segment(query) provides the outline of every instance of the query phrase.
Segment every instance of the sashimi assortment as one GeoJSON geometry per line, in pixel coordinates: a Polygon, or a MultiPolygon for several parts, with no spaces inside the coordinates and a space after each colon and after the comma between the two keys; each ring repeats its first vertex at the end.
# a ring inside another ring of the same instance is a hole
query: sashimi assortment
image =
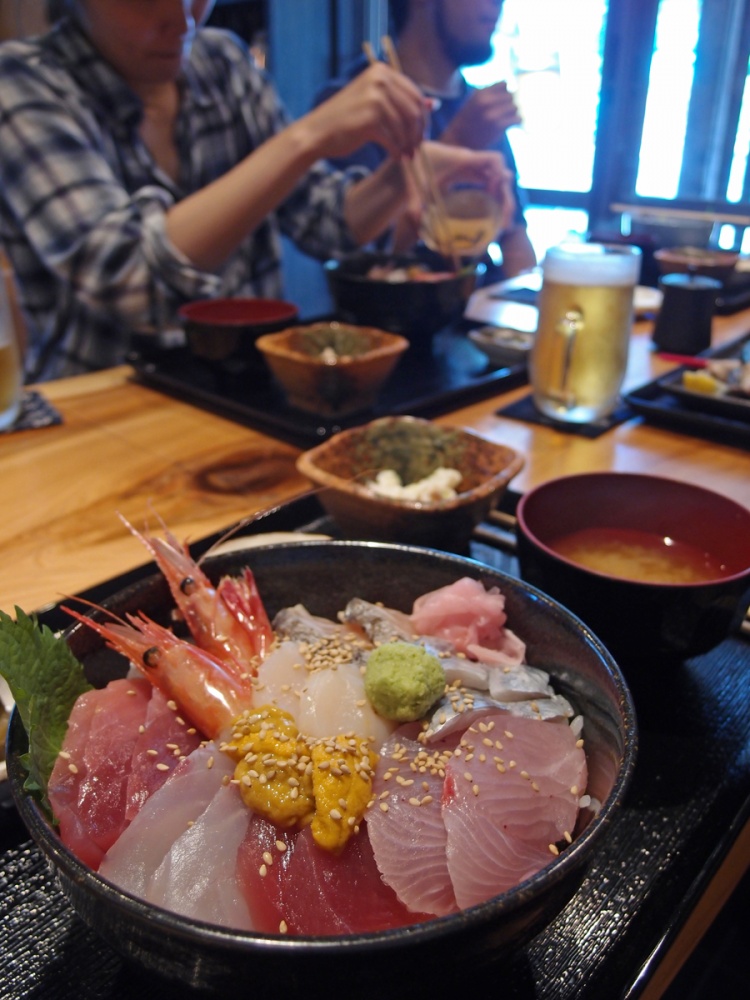
{"type": "Polygon", "coordinates": [[[503,593],[468,577],[419,598],[408,612],[352,597],[335,622],[310,614],[303,603],[280,610],[270,622],[250,569],[213,585],[182,544],[166,531],[164,540],[140,536],[164,572],[190,639],[181,638],[139,613],[114,622],[71,614],[98,632],[132,663],[129,676],[78,696],[46,790],[63,842],[79,859],[125,891],[174,912],[227,928],[294,935],[342,935],[398,927],[457,912],[509,890],[542,869],[572,841],[586,791],[587,769],[580,716],[554,688],[548,673],[526,663],[526,644],[507,627],[503,593]],[[378,660],[378,697],[368,672],[369,659],[378,660]]]}

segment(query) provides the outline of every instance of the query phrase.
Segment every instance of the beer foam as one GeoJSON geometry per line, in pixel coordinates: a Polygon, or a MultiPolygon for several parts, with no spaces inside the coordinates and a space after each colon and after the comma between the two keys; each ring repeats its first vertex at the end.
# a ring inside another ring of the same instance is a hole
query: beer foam
{"type": "Polygon", "coordinates": [[[562,284],[588,286],[624,286],[636,284],[639,276],[641,260],[639,253],[624,252],[618,248],[611,248],[598,244],[572,244],[568,246],[557,246],[548,250],[543,262],[543,274],[546,279],[562,284]]]}

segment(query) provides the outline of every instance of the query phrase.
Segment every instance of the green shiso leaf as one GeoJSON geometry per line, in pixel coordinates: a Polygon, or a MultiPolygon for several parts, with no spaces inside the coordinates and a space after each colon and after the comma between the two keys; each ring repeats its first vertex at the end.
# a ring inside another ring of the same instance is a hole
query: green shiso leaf
{"type": "Polygon", "coordinates": [[[86,679],[83,668],[64,640],[60,639],[46,626],[39,627],[36,619],[16,608],[16,621],[0,610],[0,673],[7,681],[29,739],[29,751],[20,759],[28,774],[24,788],[39,799],[44,809],[51,815],[47,791],[48,782],[67,730],[69,716],[77,698],[92,687],[86,679]]]}

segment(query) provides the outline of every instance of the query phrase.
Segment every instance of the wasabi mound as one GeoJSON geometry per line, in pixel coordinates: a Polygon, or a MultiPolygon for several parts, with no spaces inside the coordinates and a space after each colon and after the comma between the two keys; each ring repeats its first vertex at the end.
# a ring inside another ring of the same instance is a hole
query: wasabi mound
{"type": "Polygon", "coordinates": [[[419,720],[443,694],[446,682],[444,669],[439,659],[418,645],[402,642],[391,642],[376,648],[368,658],[365,675],[365,691],[375,711],[384,718],[400,722],[419,720]]]}

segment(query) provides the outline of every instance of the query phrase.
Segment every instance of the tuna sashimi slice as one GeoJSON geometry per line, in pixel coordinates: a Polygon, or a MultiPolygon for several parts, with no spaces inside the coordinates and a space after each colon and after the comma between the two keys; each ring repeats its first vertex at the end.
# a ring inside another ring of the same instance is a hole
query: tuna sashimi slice
{"type": "Polygon", "coordinates": [[[319,848],[314,842],[309,825],[296,834],[277,830],[272,824],[255,816],[239,852],[238,865],[253,921],[258,929],[274,933],[282,932],[294,935],[336,935],[372,932],[410,924],[428,918],[423,914],[413,914],[400,904],[394,892],[383,882],[375,865],[369,840],[364,830],[351,838],[340,855],[319,848]]]}
{"type": "Polygon", "coordinates": [[[88,691],[77,699],[72,711],[61,753],[54,766],[48,786],[48,793],[53,812],[59,823],[61,839],[79,859],[93,869],[98,869],[103,856],[127,826],[128,785],[132,755],[139,736],[139,728],[144,722],[152,690],[151,684],[145,679],[119,679],[109,683],[105,688],[88,691]]]}
{"type": "Polygon", "coordinates": [[[158,688],[153,688],[143,726],[134,747],[127,789],[126,819],[132,820],[149,796],[163,785],[182,757],[186,757],[196,749],[202,740],[200,734],[182,719],[164,694],[158,688]]]}
{"type": "Polygon", "coordinates": [[[458,905],[463,909],[511,889],[553,860],[555,845],[571,837],[587,778],[585,754],[573,729],[567,724],[497,714],[487,715],[463,734],[459,753],[448,762],[442,812],[447,834],[447,862],[458,905]]]}
{"type": "Polygon", "coordinates": [[[161,788],[152,794],[138,814],[107,853],[101,864],[100,873],[125,891],[142,898],[146,896],[149,883],[175,841],[198,819],[211,802],[223,780],[233,774],[234,764],[229,756],[220,752],[212,742],[200,747],[178,764],[161,788]]]}
{"type": "Polygon", "coordinates": [[[375,801],[367,816],[367,825],[376,863],[386,883],[393,888],[401,902],[411,910],[440,916],[455,912],[458,908],[447,864],[447,835],[441,811],[445,770],[458,738],[427,748],[407,734],[415,734],[412,726],[399,729],[384,747],[376,769],[373,791],[375,801]]]}

